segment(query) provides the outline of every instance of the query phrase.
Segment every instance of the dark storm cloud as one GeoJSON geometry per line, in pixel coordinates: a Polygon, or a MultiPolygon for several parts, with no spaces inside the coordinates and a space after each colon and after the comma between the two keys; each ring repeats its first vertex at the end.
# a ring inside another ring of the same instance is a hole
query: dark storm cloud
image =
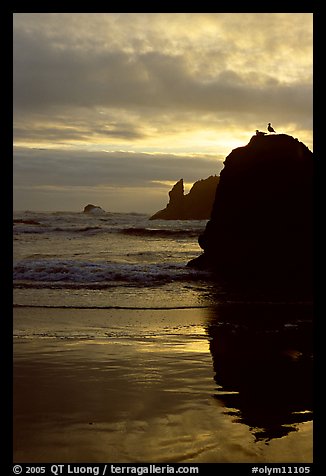
{"type": "Polygon", "coordinates": [[[219,72],[213,79],[203,80],[200,74],[196,75],[192,74],[187,66],[187,62],[182,55],[169,55],[159,52],[152,52],[135,55],[119,51],[97,51],[90,53],[68,47],[60,48],[24,31],[18,31],[15,36],[14,49],[14,100],[15,110],[38,111],[53,107],[90,107],[99,106],[137,109],[141,108],[202,111],[210,111],[236,113],[250,112],[259,114],[267,110],[272,113],[282,107],[286,115],[296,116],[309,113],[311,106],[311,86],[303,81],[289,84],[282,83],[271,75],[267,76],[262,73],[254,77],[230,70],[219,72]]]}
{"type": "Polygon", "coordinates": [[[193,182],[201,178],[205,178],[210,175],[218,174],[222,167],[222,157],[203,156],[193,156],[166,154],[132,153],[119,151],[115,152],[88,152],[83,150],[73,151],[15,148],[14,153],[14,176],[16,186],[35,186],[44,185],[48,186],[60,184],[60,186],[95,186],[157,187],[157,182],[175,181],[182,177],[188,182],[193,182]]]}

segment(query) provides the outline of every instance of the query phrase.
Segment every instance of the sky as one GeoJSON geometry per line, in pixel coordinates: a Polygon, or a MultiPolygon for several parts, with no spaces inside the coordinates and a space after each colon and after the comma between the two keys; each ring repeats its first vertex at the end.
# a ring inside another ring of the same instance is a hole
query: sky
{"type": "Polygon", "coordinates": [[[168,191],[180,178],[184,179],[186,193],[196,180],[219,174],[226,156],[235,148],[246,145],[257,129],[265,131],[270,121],[277,133],[293,135],[313,150],[312,98],[313,66],[313,14],[307,13],[13,13],[13,115],[14,119],[13,200],[15,210],[56,211],[81,211],[89,202],[107,211],[154,213],[168,203],[168,191]]]}

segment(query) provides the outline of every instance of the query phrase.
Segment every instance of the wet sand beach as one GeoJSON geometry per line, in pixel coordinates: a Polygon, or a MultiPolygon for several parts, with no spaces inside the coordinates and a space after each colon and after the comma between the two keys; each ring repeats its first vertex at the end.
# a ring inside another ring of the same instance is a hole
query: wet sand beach
{"type": "MultiPolygon", "coordinates": [[[[18,307],[14,311],[14,462],[178,462],[312,462],[312,434],[310,382],[306,379],[311,369],[307,348],[302,348],[297,329],[293,346],[277,349],[282,361],[273,357],[273,364],[267,360],[263,350],[268,344],[263,336],[258,346],[247,340],[251,352],[243,353],[239,341],[245,343],[248,335],[235,332],[236,326],[222,325],[223,308],[153,310],[101,309],[54,309],[18,307]],[[258,377],[265,367],[265,377],[258,377]],[[260,362],[258,368],[252,362],[260,362]]],[[[286,329],[296,326],[287,322],[286,329]]]]}

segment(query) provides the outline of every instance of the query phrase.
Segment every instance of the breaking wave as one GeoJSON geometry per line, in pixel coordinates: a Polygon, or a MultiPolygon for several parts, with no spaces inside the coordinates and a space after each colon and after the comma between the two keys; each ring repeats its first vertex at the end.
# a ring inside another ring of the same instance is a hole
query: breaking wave
{"type": "Polygon", "coordinates": [[[66,260],[38,260],[18,262],[13,268],[14,287],[68,287],[105,288],[120,283],[134,285],[150,285],[165,284],[174,281],[191,281],[203,279],[210,274],[206,272],[201,272],[188,268],[184,264],[176,263],[154,263],[148,264],[97,262],[66,260]]]}
{"type": "Polygon", "coordinates": [[[198,230],[188,229],[176,229],[142,228],[126,228],[121,230],[120,229],[120,233],[128,235],[149,237],[153,236],[165,238],[172,237],[172,238],[177,237],[198,237],[198,230]]]}

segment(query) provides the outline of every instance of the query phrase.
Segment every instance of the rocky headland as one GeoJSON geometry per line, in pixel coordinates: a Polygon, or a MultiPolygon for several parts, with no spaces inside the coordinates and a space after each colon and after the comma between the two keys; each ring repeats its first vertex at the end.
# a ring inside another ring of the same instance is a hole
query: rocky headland
{"type": "Polygon", "coordinates": [[[195,182],[188,194],[184,194],[184,186],[183,179],[180,179],[173,187],[169,193],[169,202],[165,209],[159,211],[150,218],[152,220],[156,219],[171,220],[202,220],[210,218],[216,191],[216,188],[219,181],[219,176],[211,176],[209,177],[195,182]]]}
{"type": "Polygon", "coordinates": [[[312,283],[313,249],[313,154],[305,145],[291,136],[284,134],[254,135],[246,146],[234,149],[226,158],[217,189],[210,219],[198,241],[204,253],[187,264],[198,269],[211,270],[222,276],[232,280],[240,279],[276,284],[282,282],[284,286],[296,283],[305,283],[309,287],[312,283]]]}

